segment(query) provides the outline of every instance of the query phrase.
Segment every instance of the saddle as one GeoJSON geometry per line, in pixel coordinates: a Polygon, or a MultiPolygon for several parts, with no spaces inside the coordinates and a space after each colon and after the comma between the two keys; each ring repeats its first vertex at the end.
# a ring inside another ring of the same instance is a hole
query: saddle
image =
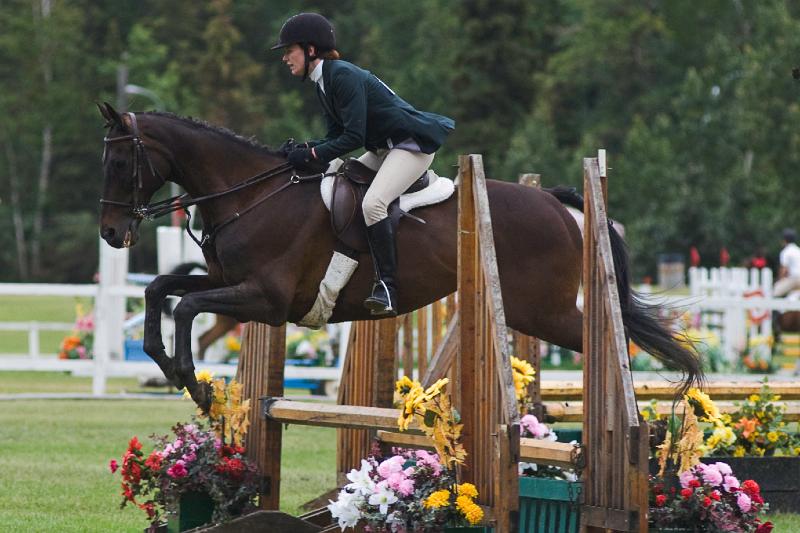
{"type": "MultiPolygon", "coordinates": [[[[334,177],[330,209],[332,228],[338,240],[346,247],[355,251],[365,253],[369,251],[369,246],[366,235],[366,228],[362,208],[362,203],[365,194],[377,173],[356,159],[349,159],[343,163],[334,177]]],[[[388,211],[389,217],[393,226],[396,230],[401,217],[407,214],[399,207],[399,199],[395,199],[389,206],[388,211]]],[[[420,191],[430,185],[427,171],[402,194],[420,191]]]]}

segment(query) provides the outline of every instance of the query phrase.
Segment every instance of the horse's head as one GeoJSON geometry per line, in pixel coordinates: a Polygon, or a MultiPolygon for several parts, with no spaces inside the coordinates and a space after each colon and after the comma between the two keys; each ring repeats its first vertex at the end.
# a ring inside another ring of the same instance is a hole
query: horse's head
{"type": "Polygon", "coordinates": [[[146,213],[146,208],[153,194],[170,178],[171,168],[167,151],[149,138],[145,141],[144,129],[139,126],[135,113],[125,113],[121,115],[109,104],[97,105],[106,122],[107,134],[104,140],[103,165],[104,181],[103,192],[101,200],[100,234],[107,243],[116,248],[133,246],[138,241],[138,228],[146,213]]]}

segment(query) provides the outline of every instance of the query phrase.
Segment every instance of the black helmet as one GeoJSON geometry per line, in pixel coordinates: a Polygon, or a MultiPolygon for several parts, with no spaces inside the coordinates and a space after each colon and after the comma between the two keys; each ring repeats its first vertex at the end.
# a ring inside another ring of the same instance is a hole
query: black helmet
{"type": "Polygon", "coordinates": [[[794,229],[790,228],[785,228],[782,232],[782,239],[788,243],[792,243],[796,242],[797,235],[794,229]]]}
{"type": "Polygon", "coordinates": [[[287,47],[295,43],[314,45],[320,52],[336,49],[335,31],[331,23],[324,16],[314,13],[301,13],[288,19],[281,28],[278,41],[270,50],[287,47]]]}

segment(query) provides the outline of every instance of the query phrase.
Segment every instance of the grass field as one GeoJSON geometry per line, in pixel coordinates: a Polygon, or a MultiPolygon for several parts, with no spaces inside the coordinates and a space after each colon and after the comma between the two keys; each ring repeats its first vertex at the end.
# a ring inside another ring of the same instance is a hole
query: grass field
{"type": "MultiPolygon", "coordinates": [[[[1,296],[0,301],[0,322],[19,322],[32,321],[73,323],[76,318],[76,305],[81,304],[86,311],[91,310],[92,299],[72,297],[33,296],[1,296]]],[[[0,353],[11,353],[24,354],[28,353],[28,341],[27,332],[5,331],[0,331],[0,353]]],[[[61,341],[71,330],[61,331],[40,331],[40,349],[42,353],[54,353],[58,352],[61,341]]]]}
{"type": "MultiPolygon", "coordinates": [[[[145,443],[150,434],[166,434],[175,422],[189,419],[194,410],[190,401],[50,401],[11,401],[3,403],[0,420],[0,530],[4,532],[140,532],[147,524],[143,513],[136,509],[119,510],[120,497],[119,476],[110,474],[107,463],[113,458],[119,460],[131,436],[136,435],[145,443]]],[[[303,503],[334,487],[335,430],[321,428],[291,427],[284,434],[281,508],[296,515],[303,503]]]]}

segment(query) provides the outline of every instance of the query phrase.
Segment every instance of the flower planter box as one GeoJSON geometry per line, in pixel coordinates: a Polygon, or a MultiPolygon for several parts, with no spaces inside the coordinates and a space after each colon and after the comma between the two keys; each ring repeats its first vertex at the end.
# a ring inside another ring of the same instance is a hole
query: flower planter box
{"type": "Polygon", "coordinates": [[[167,533],[178,533],[204,525],[211,523],[214,507],[214,503],[210,496],[206,493],[196,492],[190,492],[181,496],[175,513],[168,516],[167,533]]]}
{"type": "Polygon", "coordinates": [[[705,457],[700,460],[708,465],[717,462],[723,462],[729,464],[734,474],[740,481],[751,479],[757,482],[761,489],[761,495],[769,505],[770,512],[779,511],[785,512],[800,513],[800,457],[705,457]]]}
{"type": "Polygon", "coordinates": [[[545,532],[552,533],[577,533],[580,529],[580,506],[582,502],[582,482],[526,477],[519,477],[520,508],[519,533],[545,532]]]}

